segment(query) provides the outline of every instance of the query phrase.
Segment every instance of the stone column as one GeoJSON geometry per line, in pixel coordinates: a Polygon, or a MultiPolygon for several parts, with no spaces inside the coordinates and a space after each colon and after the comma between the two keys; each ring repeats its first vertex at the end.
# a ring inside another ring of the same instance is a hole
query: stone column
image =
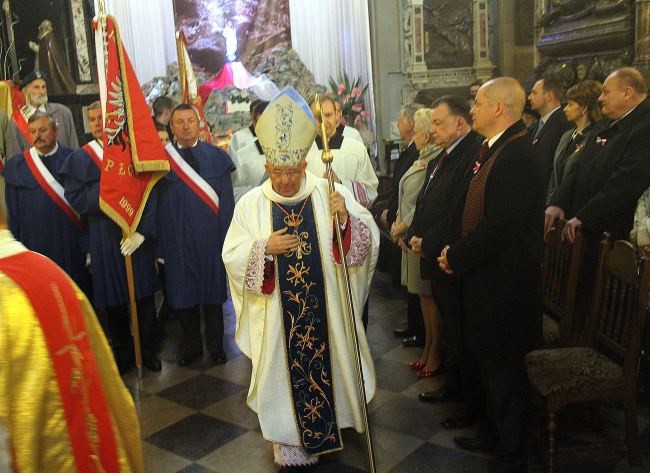
{"type": "MultiPolygon", "coordinates": [[[[534,67],[538,66],[541,60],[542,55],[537,48],[540,39],[543,33],[543,28],[536,26],[534,36],[534,67]]],[[[535,0],[534,17],[534,24],[537,25],[538,19],[547,11],[546,0],[535,0]]]]}
{"type": "Polygon", "coordinates": [[[474,55],[474,62],[473,66],[477,80],[488,80],[492,75],[493,65],[489,57],[488,13],[488,0],[473,0],[473,23],[474,29],[473,33],[474,55]]]}
{"type": "Polygon", "coordinates": [[[635,54],[634,65],[642,71],[646,76],[646,78],[650,77],[650,0],[636,0],[635,5],[635,54]]]}

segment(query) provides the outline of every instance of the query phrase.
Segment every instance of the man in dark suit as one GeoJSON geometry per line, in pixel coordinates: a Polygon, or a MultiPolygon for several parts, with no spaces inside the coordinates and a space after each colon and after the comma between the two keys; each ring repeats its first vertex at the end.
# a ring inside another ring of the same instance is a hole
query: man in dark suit
{"type": "MultiPolygon", "coordinates": [[[[394,164],[391,195],[388,206],[381,215],[380,220],[384,228],[390,228],[396,218],[399,197],[399,183],[402,177],[418,158],[419,153],[412,139],[414,134],[414,116],[416,111],[424,107],[420,104],[413,103],[402,107],[398,115],[397,126],[402,141],[409,143],[400,153],[398,160],[394,164]]],[[[410,293],[408,302],[407,317],[407,327],[394,329],[395,336],[403,337],[404,346],[413,346],[422,345],[424,330],[423,319],[419,302],[419,295],[410,293]]],[[[397,266],[399,271],[399,259],[402,251],[398,249],[397,266]]]]}
{"type": "Polygon", "coordinates": [[[599,100],[606,119],[587,136],[585,146],[546,211],[545,222],[545,231],[549,230],[557,218],[570,218],[565,230],[565,237],[570,241],[574,240],[576,232],[580,230],[586,240],[586,251],[578,282],[578,296],[588,301],[593,285],[600,238],[604,231],[611,233],[613,239],[627,239],[633,223],[633,218],[638,199],[650,185],[650,103],[647,84],[641,73],[635,68],[627,67],[612,72],[605,81],[599,100]]]}
{"type": "Polygon", "coordinates": [[[469,105],[464,98],[456,96],[442,96],[432,104],[432,130],[436,145],[445,149],[438,160],[431,162],[427,170],[427,178],[418,198],[415,214],[407,236],[411,248],[422,257],[421,278],[431,280],[434,298],[443,318],[448,347],[447,360],[448,373],[443,386],[435,391],[421,393],[419,397],[422,402],[443,402],[460,397],[466,403],[463,408],[450,417],[443,419],[442,425],[447,428],[457,428],[471,426],[484,412],[484,403],[475,361],[464,344],[460,328],[460,294],[458,282],[454,277],[444,273],[439,269],[436,259],[444,245],[460,239],[460,226],[453,223],[461,219],[452,217],[451,209],[460,207],[457,202],[464,199],[463,182],[478,154],[483,138],[473,131],[469,105]]]}
{"type": "Polygon", "coordinates": [[[542,219],[545,194],[541,166],[521,118],[525,103],[525,92],[520,83],[513,78],[503,77],[489,80],[478,92],[472,114],[475,130],[486,138],[470,174],[462,215],[460,239],[444,247],[438,259],[441,270],[458,278],[461,294],[461,324],[465,341],[477,359],[486,399],[488,418],[479,425],[476,437],[457,437],[453,440],[461,448],[472,451],[496,449],[497,470],[501,472],[526,472],[529,411],[528,382],[524,361],[524,354],[539,345],[542,335],[541,261],[543,252],[542,219]]]}
{"type": "Polygon", "coordinates": [[[547,186],[551,175],[555,152],[561,137],[571,126],[561,108],[564,92],[561,84],[556,76],[549,74],[545,74],[542,78],[536,82],[528,98],[532,109],[539,113],[540,118],[534,130],[530,130],[532,134],[533,145],[544,166],[544,181],[547,186]]]}

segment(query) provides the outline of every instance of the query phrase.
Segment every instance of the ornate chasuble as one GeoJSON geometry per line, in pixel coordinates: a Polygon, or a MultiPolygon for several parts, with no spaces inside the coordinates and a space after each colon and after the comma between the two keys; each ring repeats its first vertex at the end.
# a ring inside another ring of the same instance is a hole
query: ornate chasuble
{"type": "Polygon", "coordinates": [[[287,361],[288,376],[295,420],[302,446],[309,455],[317,455],[342,449],[341,437],[336,417],[332,370],[330,357],[326,297],[318,235],[312,205],[312,199],[308,198],[294,204],[279,204],[274,202],[272,206],[273,232],[287,227],[299,237],[301,244],[299,250],[276,257],[279,291],[284,330],[284,342],[287,361]]]}
{"type": "MultiPolygon", "coordinates": [[[[116,473],[120,471],[118,450],[108,404],[100,380],[80,303],[71,283],[61,270],[51,271],[49,262],[36,253],[25,252],[0,259],[0,271],[13,280],[26,294],[41,325],[58,385],[76,468],[80,472],[116,473]],[[34,272],[34,268],[39,268],[39,272],[34,272]]],[[[14,451],[26,447],[22,445],[13,445],[14,451]]]]}

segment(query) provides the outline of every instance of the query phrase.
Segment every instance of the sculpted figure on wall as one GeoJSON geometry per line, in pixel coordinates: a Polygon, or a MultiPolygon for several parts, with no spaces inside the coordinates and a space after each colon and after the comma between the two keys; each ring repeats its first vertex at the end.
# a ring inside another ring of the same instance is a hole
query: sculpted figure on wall
{"type": "Polygon", "coordinates": [[[424,2],[424,27],[427,40],[425,44],[425,61],[428,69],[470,66],[473,60],[472,43],[472,19],[471,1],[428,0],[424,2]]]}
{"type": "Polygon", "coordinates": [[[626,10],[631,10],[635,0],[551,0],[551,9],[538,19],[538,26],[547,27],[556,23],[565,23],[575,21],[589,16],[604,17],[616,14],[626,10]]]}
{"type": "Polygon", "coordinates": [[[31,41],[29,43],[29,48],[36,54],[35,69],[43,72],[47,78],[48,86],[48,91],[52,96],[63,95],[71,95],[75,93],[76,89],[76,85],[73,79],[62,49],[55,35],[51,21],[46,19],[41,22],[38,31],[38,43],[31,41]]]}

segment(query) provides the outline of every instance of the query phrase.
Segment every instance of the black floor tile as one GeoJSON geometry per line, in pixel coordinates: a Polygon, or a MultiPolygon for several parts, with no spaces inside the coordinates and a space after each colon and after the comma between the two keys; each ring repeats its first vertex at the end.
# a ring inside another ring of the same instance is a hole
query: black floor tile
{"type": "Polygon", "coordinates": [[[365,471],[343,463],[337,462],[336,460],[322,459],[317,465],[309,470],[309,473],[364,473],[365,471]]]}
{"type": "Polygon", "coordinates": [[[200,410],[214,403],[232,395],[241,390],[242,386],[211,376],[204,374],[200,374],[196,376],[157,393],[157,395],[169,400],[196,410],[200,410]]]}
{"type": "Polygon", "coordinates": [[[146,440],[152,444],[188,459],[195,461],[199,459],[245,433],[247,429],[198,413],[182,420],[150,436],[146,440]]]}
{"type": "Polygon", "coordinates": [[[555,473],[573,473],[578,472],[601,473],[613,473],[623,458],[621,452],[610,449],[599,449],[580,452],[558,452],[556,456],[556,464],[555,473]]]}
{"type": "Polygon", "coordinates": [[[397,465],[391,469],[389,473],[485,473],[489,472],[491,460],[463,453],[457,450],[430,443],[425,443],[419,448],[397,465]]]}
{"type": "Polygon", "coordinates": [[[193,463],[175,473],[214,473],[214,470],[212,470],[195,463],[193,463]]]}
{"type": "Polygon", "coordinates": [[[371,414],[371,424],[379,426],[405,434],[414,436],[424,439],[429,439],[441,429],[439,421],[448,411],[448,406],[426,404],[414,399],[399,395],[383,404],[375,411],[371,414]]]}
{"type": "MultiPolygon", "coordinates": [[[[413,371],[409,369],[407,364],[385,359],[375,359],[375,370],[378,387],[384,390],[395,392],[402,392],[418,381],[413,371]]],[[[373,353],[376,348],[372,347],[373,353]]]]}

